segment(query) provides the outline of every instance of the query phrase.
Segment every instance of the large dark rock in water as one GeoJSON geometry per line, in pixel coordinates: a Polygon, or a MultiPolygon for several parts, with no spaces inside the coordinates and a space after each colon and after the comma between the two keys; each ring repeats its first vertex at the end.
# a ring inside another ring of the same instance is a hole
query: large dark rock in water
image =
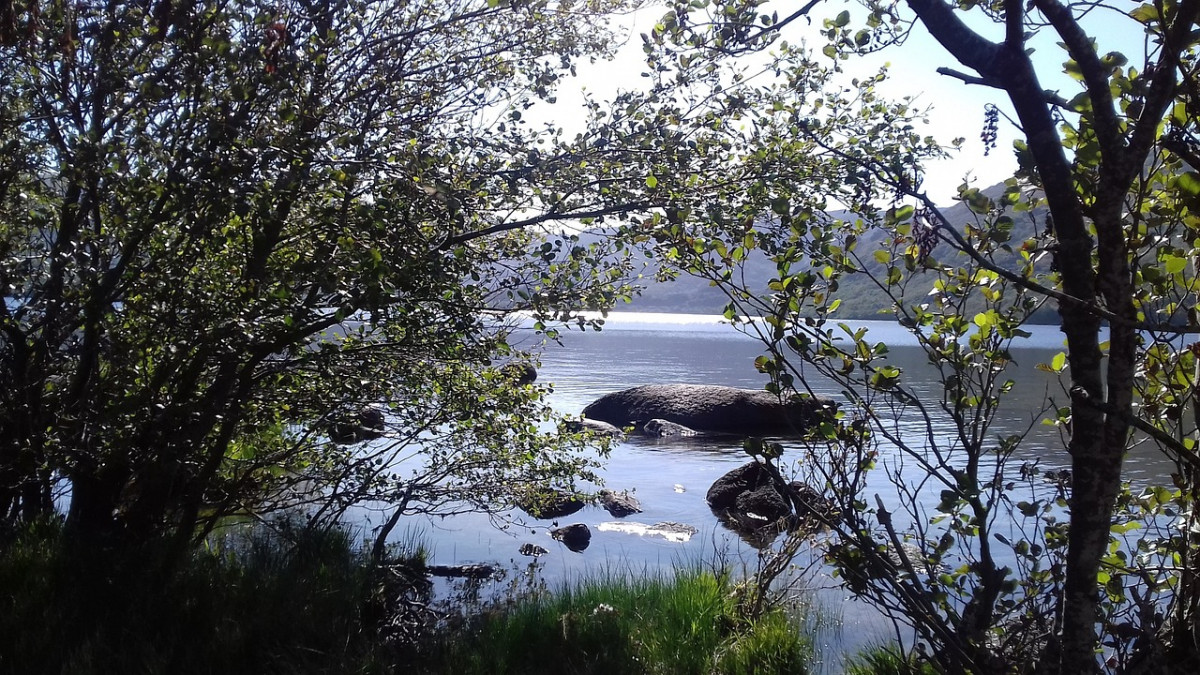
{"type": "Polygon", "coordinates": [[[791,508],[788,501],[775,484],[770,474],[761,462],[753,461],[729,472],[715,481],[706,495],[706,500],[712,509],[720,511],[728,511],[747,516],[753,521],[761,520],[764,524],[790,514],[791,508]]]}
{"type": "Polygon", "coordinates": [[[714,482],[705,497],[709,505],[723,520],[739,529],[757,530],[791,516],[791,526],[816,531],[822,523],[836,519],[839,514],[831,501],[811,486],[795,481],[786,485],[772,477],[770,470],[762,462],[752,461],[727,473],[714,482]]]}
{"type": "Polygon", "coordinates": [[[503,373],[516,384],[521,385],[530,384],[536,381],[538,374],[536,368],[531,364],[527,362],[511,362],[502,368],[503,373]]]}
{"type": "Polygon", "coordinates": [[[574,552],[580,552],[584,550],[589,546],[591,537],[590,529],[585,524],[580,523],[550,530],[550,535],[555,539],[562,542],[568,549],[574,552]]]}
{"type": "Polygon", "coordinates": [[[712,385],[669,384],[639,386],[603,396],[585,408],[583,414],[587,419],[599,420],[619,427],[643,425],[651,420],[665,420],[699,432],[721,433],[747,436],[798,435],[833,411],[835,407],[831,400],[808,397],[795,397],[787,401],[780,401],[778,397],[766,391],[712,385]]]}

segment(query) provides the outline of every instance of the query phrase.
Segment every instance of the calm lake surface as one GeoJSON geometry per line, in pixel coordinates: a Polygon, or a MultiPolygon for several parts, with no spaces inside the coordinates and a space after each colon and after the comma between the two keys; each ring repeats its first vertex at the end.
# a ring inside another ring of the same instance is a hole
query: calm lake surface
{"type": "MultiPolygon", "coordinates": [[[[396,538],[416,536],[432,546],[432,562],[439,564],[497,563],[510,568],[509,584],[532,560],[517,553],[522,544],[533,543],[550,550],[536,561],[542,578],[552,585],[606,571],[637,573],[669,572],[676,564],[711,564],[718,559],[753,568],[756,551],[719,523],[705,503],[705,493],[716,478],[748,461],[738,442],[711,441],[684,443],[634,438],[614,446],[603,474],[608,489],[633,491],[645,511],[618,521],[596,505],[564,518],[560,524],[585,523],[593,531],[590,546],[581,553],[572,552],[548,535],[549,521],[535,521],[520,513],[508,514],[501,530],[494,519],[473,515],[442,519],[411,519],[409,532],[397,532],[396,538]],[[694,526],[698,533],[685,543],[605,529],[604,524],[630,521],[648,524],[670,521],[694,526]]],[[[553,385],[550,403],[563,414],[578,415],[587,404],[604,394],[637,385],[675,382],[713,384],[761,389],[768,380],[753,367],[754,358],[762,353],[760,344],[712,316],[612,313],[602,332],[564,331],[561,345],[546,345],[537,383],[553,385]]],[[[1033,428],[1018,454],[1040,459],[1043,469],[1066,466],[1069,462],[1056,429],[1038,424],[1036,413],[1048,396],[1065,397],[1055,378],[1034,368],[1062,350],[1063,334],[1054,326],[1039,326],[1013,355],[1016,363],[1009,374],[1017,383],[994,430],[996,434],[1018,433],[1033,428]]],[[[844,624],[832,641],[849,650],[891,638],[890,625],[837,587],[837,581],[819,573],[810,576],[818,602],[844,624]]],[[[906,382],[929,400],[940,400],[942,386],[911,336],[902,328],[890,322],[856,322],[869,328],[868,340],[888,343],[891,363],[903,367],[906,382]]],[[[1161,477],[1170,467],[1150,454],[1128,463],[1134,481],[1161,477]]],[[[827,382],[808,382],[815,391],[841,401],[839,390],[827,382]]],[[[898,429],[919,431],[918,419],[897,419],[898,429]]],[[[904,469],[901,474],[915,485],[924,477],[904,469]]],[[[887,479],[880,473],[880,491],[886,499],[887,479]]]]}

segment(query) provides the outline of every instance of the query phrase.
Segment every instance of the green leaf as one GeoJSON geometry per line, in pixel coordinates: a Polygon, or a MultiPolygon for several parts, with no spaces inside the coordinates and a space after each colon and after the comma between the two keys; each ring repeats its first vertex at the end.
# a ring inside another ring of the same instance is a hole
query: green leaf
{"type": "Polygon", "coordinates": [[[1163,264],[1168,274],[1177,274],[1181,272],[1187,267],[1188,259],[1182,256],[1174,254],[1170,254],[1163,258],[1163,264]]]}
{"type": "Polygon", "coordinates": [[[1067,355],[1063,352],[1059,352],[1052,358],[1050,366],[1054,372],[1062,372],[1066,364],[1067,355]]]}
{"type": "Polygon", "coordinates": [[[1188,171],[1177,175],[1175,183],[1177,188],[1189,195],[1194,197],[1200,194],[1200,174],[1194,171],[1188,171]]]}
{"type": "Polygon", "coordinates": [[[1153,5],[1149,4],[1144,4],[1129,12],[1129,16],[1141,23],[1146,24],[1159,20],[1159,16],[1157,8],[1153,5]]]}

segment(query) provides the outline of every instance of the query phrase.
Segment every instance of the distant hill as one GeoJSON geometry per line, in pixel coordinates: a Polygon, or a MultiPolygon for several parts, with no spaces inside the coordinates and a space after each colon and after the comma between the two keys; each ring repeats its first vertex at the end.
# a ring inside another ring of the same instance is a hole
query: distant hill
{"type": "MultiPolygon", "coordinates": [[[[651,262],[643,278],[644,291],[629,304],[619,308],[624,310],[708,314],[720,314],[729,300],[706,280],[686,275],[668,283],[654,281],[655,262],[651,262]]],[[[837,296],[843,301],[836,313],[838,317],[850,319],[877,319],[892,313],[891,300],[865,275],[849,275],[840,280],[837,296]]],[[[744,277],[748,287],[767,294],[767,284],[776,274],[775,266],[762,256],[752,256],[744,263],[744,277]]],[[[1035,212],[1032,219],[1026,214],[1015,214],[1011,240],[1015,245],[1032,235],[1045,220],[1044,213],[1035,212]]],[[[861,256],[879,271],[883,268],[871,258],[886,235],[883,230],[873,230],[860,239],[857,248],[861,256]]],[[[965,204],[959,203],[942,210],[950,222],[961,227],[974,222],[976,217],[965,204]]],[[[1049,305],[1035,316],[1035,323],[1058,323],[1058,317],[1054,307],[1049,305]]],[[[933,251],[934,257],[946,262],[963,255],[946,245],[941,245],[933,251]]],[[[995,200],[1004,193],[1004,185],[997,185],[982,191],[995,200]]],[[[928,286],[919,288],[913,297],[923,296],[928,290],[928,286]]],[[[928,283],[933,284],[934,276],[930,273],[928,283]]]]}

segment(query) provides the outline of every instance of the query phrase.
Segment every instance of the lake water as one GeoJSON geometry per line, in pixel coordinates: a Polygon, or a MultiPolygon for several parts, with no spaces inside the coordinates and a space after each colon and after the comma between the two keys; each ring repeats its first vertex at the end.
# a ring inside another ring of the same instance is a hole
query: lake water
{"type": "MultiPolygon", "coordinates": [[[[584,523],[593,531],[589,548],[576,554],[548,535],[549,524],[513,512],[503,519],[504,530],[488,517],[472,515],[443,519],[412,519],[409,532],[396,537],[417,535],[432,545],[432,562],[439,564],[498,563],[519,571],[531,562],[517,552],[524,543],[535,543],[550,551],[537,560],[541,576],[551,585],[603,571],[639,573],[665,572],[682,563],[710,564],[718,558],[753,567],[756,551],[719,523],[705,502],[705,493],[716,478],[748,461],[738,442],[711,440],[684,443],[634,438],[614,446],[603,474],[607,488],[632,491],[645,511],[622,520],[648,524],[669,521],[692,525],[698,533],[686,542],[614,531],[604,524],[619,522],[596,505],[562,519],[561,524],[584,523]]],[[[560,345],[546,345],[537,382],[553,386],[550,402],[558,411],[575,416],[600,395],[638,385],[661,383],[704,383],[761,389],[768,380],[753,367],[754,358],[763,352],[759,343],[711,316],[613,313],[601,332],[564,331],[560,345]]],[[[1014,355],[1015,365],[1009,374],[1018,382],[994,431],[998,434],[1023,432],[1033,426],[1019,454],[1040,458],[1043,469],[1069,464],[1057,430],[1037,423],[1034,414],[1048,395],[1065,398],[1055,377],[1034,368],[1062,350],[1062,335],[1055,326],[1040,326],[1014,355]]],[[[847,650],[891,638],[890,625],[868,608],[853,602],[834,580],[819,573],[809,576],[820,603],[845,623],[834,641],[847,650]]],[[[890,361],[904,369],[906,382],[924,397],[940,398],[942,385],[907,331],[889,322],[858,322],[869,327],[869,339],[890,345],[890,361]]],[[[1133,480],[1162,476],[1168,465],[1150,454],[1129,464],[1133,480]]],[[[808,382],[815,391],[841,400],[838,389],[827,382],[808,382]]],[[[917,420],[896,420],[902,434],[908,424],[917,432],[917,420]]],[[[914,484],[923,476],[911,475],[914,484]]]]}

